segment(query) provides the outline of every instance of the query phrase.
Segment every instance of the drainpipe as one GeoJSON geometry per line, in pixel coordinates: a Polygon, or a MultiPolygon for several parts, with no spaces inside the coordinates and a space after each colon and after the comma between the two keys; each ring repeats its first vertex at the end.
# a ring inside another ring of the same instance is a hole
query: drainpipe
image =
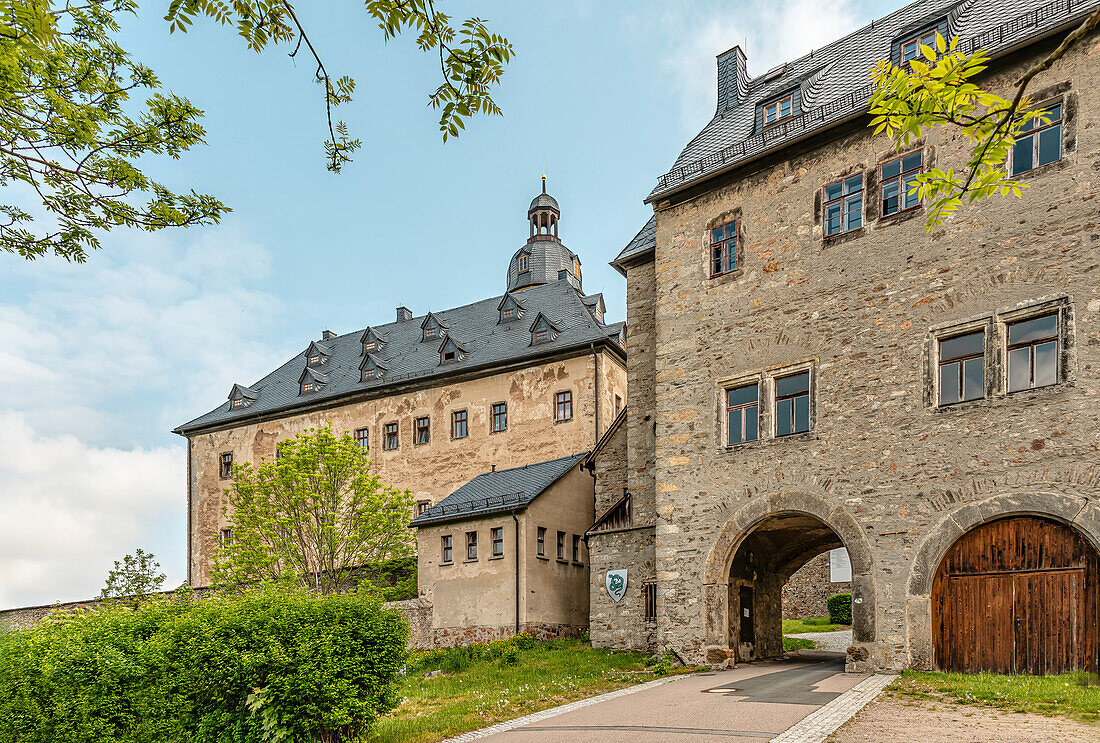
{"type": "Polygon", "coordinates": [[[595,433],[593,447],[599,442],[600,434],[599,416],[600,408],[599,364],[599,357],[596,351],[594,342],[591,342],[591,348],[593,353],[594,367],[594,386],[595,408],[595,433]]]}
{"type": "Polygon", "coordinates": [[[511,513],[514,524],[514,531],[515,555],[514,559],[515,569],[515,634],[520,634],[520,593],[521,589],[520,584],[520,530],[518,520],[515,509],[511,513]]]}
{"type": "Polygon", "coordinates": [[[187,441],[187,525],[186,545],[187,565],[187,582],[189,586],[193,586],[192,563],[192,522],[193,518],[192,513],[192,439],[188,436],[187,441]]]}

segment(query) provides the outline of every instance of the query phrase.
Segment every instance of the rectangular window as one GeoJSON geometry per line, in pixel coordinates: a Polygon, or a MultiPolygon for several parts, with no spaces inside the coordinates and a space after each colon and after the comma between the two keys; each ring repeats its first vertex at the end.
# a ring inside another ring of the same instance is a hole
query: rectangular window
{"type": "Polygon", "coordinates": [[[360,428],[355,430],[354,437],[360,448],[365,451],[369,450],[369,428],[360,428]]]}
{"type": "Polygon", "coordinates": [[[477,547],[478,535],[476,531],[466,533],[467,560],[477,560],[477,547]]]}
{"type": "Polygon", "coordinates": [[[373,367],[368,367],[363,369],[362,374],[362,381],[374,380],[377,376],[377,369],[373,367]]]}
{"type": "Polygon", "coordinates": [[[565,560],[565,541],[566,533],[562,531],[557,531],[557,560],[565,560]]]}
{"type": "Polygon", "coordinates": [[[384,425],[384,441],[383,448],[387,450],[394,450],[398,449],[399,445],[398,424],[396,423],[389,423],[384,425]]]}
{"type": "Polygon", "coordinates": [[[449,563],[453,561],[453,546],[452,535],[444,535],[441,539],[442,544],[441,555],[441,562],[445,563],[449,563]]]}
{"type": "Polygon", "coordinates": [[[1013,176],[1061,159],[1062,155],[1062,103],[1046,108],[1044,115],[1048,122],[1043,124],[1037,120],[1032,120],[1022,127],[1013,147],[1011,162],[1013,176]]]}
{"type": "Polygon", "coordinates": [[[758,440],[759,408],[759,385],[755,383],[726,391],[728,437],[727,438],[728,445],[758,440]]]}
{"type": "Polygon", "coordinates": [[[791,115],[793,108],[793,94],[788,95],[765,105],[763,109],[763,121],[765,125],[771,124],[776,122],[791,115]]]}
{"type": "Polygon", "coordinates": [[[305,393],[312,392],[314,388],[314,384],[311,380],[310,382],[304,382],[302,385],[302,392],[305,393]]]}
{"type": "Polygon", "coordinates": [[[722,225],[712,228],[710,237],[711,249],[711,275],[716,276],[734,271],[737,267],[737,221],[733,220],[722,225]]]}
{"type": "Polygon", "coordinates": [[[502,432],[506,430],[507,426],[507,407],[505,403],[492,404],[492,411],[491,432],[502,432]]]}
{"type": "Polygon", "coordinates": [[[549,331],[545,329],[537,329],[534,334],[534,343],[543,343],[548,339],[549,335],[549,331]]]}
{"type": "Polygon", "coordinates": [[[222,453],[219,457],[219,477],[222,479],[228,479],[232,473],[233,457],[232,453],[222,453]]]}
{"type": "Polygon", "coordinates": [[[517,271],[521,273],[528,270],[528,255],[520,255],[517,259],[517,271]]]}
{"type": "Polygon", "coordinates": [[[580,535],[574,534],[572,536],[572,561],[575,563],[580,563],[581,561],[580,547],[581,543],[581,539],[580,535]]]}
{"type": "Polygon", "coordinates": [[[571,420],[573,416],[572,396],[571,391],[557,392],[555,398],[555,420],[559,422],[571,420]]]}
{"type": "Polygon", "coordinates": [[[492,551],[492,556],[497,557],[503,556],[504,552],[504,544],[503,527],[495,527],[491,529],[492,551]]]}
{"type": "Polygon", "coordinates": [[[468,415],[466,410],[461,410],[452,412],[452,438],[458,439],[467,437],[468,433],[468,415]]]}
{"type": "Polygon", "coordinates": [[[644,620],[648,623],[656,623],[656,584],[651,582],[649,583],[643,583],[642,588],[644,607],[644,620]]]}
{"type": "Polygon", "coordinates": [[[427,417],[420,417],[415,419],[414,424],[414,445],[428,444],[430,440],[430,419],[427,417]]]}
{"type": "Polygon", "coordinates": [[[545,556],[545,547],[546,527],[537,527],[537,531],[536,552],[538,556],[545,556]]]}
{"type": "Polygon", "coordinates": [[[802,372],[775,380],[776,436],[783,436],[809,431],[809,372],[802,372]]]}
{"type": "Polygon", "coordinates": [[[424,337],[427,339],[433,339],[437,337],[439,330],[437,326],[430,326],[424,329],[424,337]]]}
{"type": "Polygon", "coordinates": [[[506,321],[515,319],[516,315],[516,307],[507,307],[502,312],[502,319],[506,321]]]}
{"type": "Polygon", "coordinates": [[[880,165],[881,216],[888,216],[917,207],[921,204],[918,195],[910,190],[916,183],[915,178],[923,171],[923,149],[880,165]]]}
{"type": "Polygon", "coordinates": [[[1013,392],[1055,384],[1058,380],[1058,345],[1059,331],[1057,314],[1050,314],[1014,323],[1008,326],[1008,391],[1013,392]]]}
{"type": "Polygon", "coordinates": [[[984,372],[984,330],[968,334],[945,339],[939,341],[939,405],[947,405],[985,397],[984,372]]]}
{"type": "Polygon", "coordinates": [[[319,364],[321,358],[317,355],[313,355],[309,357],[309,363],[310,365],[314,365],[319,364]]]}
{"type": "Polygon", "coordinates": [[[417,501],[416,508],[416,514],[417,516],[421,515],[431,508],[431,502],[427,500],[417,501]]]}
{"type": "Polygon", "coordinates": [[[376,341],[368,341],[364,343],[364,352],[371,352],[375,350],[376,346],[376,341]]]}
{"type": "Polygon", "coordinates": [[[232,408],[238,408],[243,407],[244,402],[243,398],[237,398],[232,401],[232,408]]]}
{"type": "Polygon", "coordinates": [[[863,200],[863,177],[861,173],[827,185],[824,190],[824,233],[826,237],[861,228],[862,224],[863,200]]]}
{"type": "Polygon", "coordinates": [[[233,536],[233,532],[231,528],[224,528],[220,530],[220,546],[225,547],[232,543],[233,536]]]}
{"type": "Polygon", "coordinates": [[[445,351],[442,356],[442,362],[446,363],[455,361],[457,357],[455,351],[445,351]]]}
{"type": "Polygon", "coordinates": [[[615,418],[621,413],[622,407],[622,398],[618,395],[614,395],[614,402],[615,418]]]}
{"type": "Polygon", "coordinates": [[[922,56],[920,49],[921,44],[927,46],[936,52],[936,30],[930,30],[900,43],[900,64],[903,66],[913,59],[922,56]]]}

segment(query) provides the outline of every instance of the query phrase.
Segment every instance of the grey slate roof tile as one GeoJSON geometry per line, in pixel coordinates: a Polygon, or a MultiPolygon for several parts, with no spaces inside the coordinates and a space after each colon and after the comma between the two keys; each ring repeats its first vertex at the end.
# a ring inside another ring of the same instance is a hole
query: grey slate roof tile
{"type": "Polygon", "coordinates": [[[610,264],[626,275],[622,268],[622,263],[631,258],[653,251],[656,245],[656,215],[650,217],[648,221],[610,264]]]}
{"type": "Polygon", "coordinates": [[[526,508],[531,502],[588,455],[586,451],[556,459],[505,470],[482,473],[430,508],[411,522],[411,526],[421,526],[469,519],[490,514],[526,508]]]}
{"type": "MultiPolygon", "coordinates": [[[[683,150],[668,173],[662,176],[646,201],[650,201],[758,155],[778,149],[796,139],[865,111],[872,91],[869,70],[881,59],[890,58],[892,46],[907,32],[916,32],[946,18],[948,36],[959,36],[961,50],[968,53],[981,48],[995,56],[1031,38],[1040,36],[1079,20],[1100,5],[1100,0],[919,0],[787,65],[783,73],[773,80],[764,75],[747,81],[747,95],[718,96],[726,104],[683,150]],[[756,111],[761,103],[795,88],[801,91],[802,111],[788,121],[759,132],[756,111]]],[[[645,246],[635,246],[641,232],[611,265],[644,252],[645,246]]]]}
{"type": "Polygon", "coordinates": [[[373,389],[383,390],[389,385],[451,374],[467,369],[496,366],[521,359],[617,339],[623,323],[600,325],[571,284],[563,279],[550,284],[531,287],[518,292],[531,319],[541,312],[561,330],[555,339],[532,347],[528,322],[498,323],[501,295],[433,314],[465,352],[463,359],[440,365],[441,338],[422,341],[421,317],[406,321],[370,326],[384,344],[371,355],[386,372],[380,379],[361,381],[360,366],[364,360],[363,328],[324,341],[330,355],[325,363],[314,369],[324,378],[322,389],[300,396],[299,382],[307,365],[305,352],[297,355],[249,387],[257,395],[247,407],[234,409],[229,401],[176,429],[177,434],[220,425],[265,413],[286,410],[373,389]]]}

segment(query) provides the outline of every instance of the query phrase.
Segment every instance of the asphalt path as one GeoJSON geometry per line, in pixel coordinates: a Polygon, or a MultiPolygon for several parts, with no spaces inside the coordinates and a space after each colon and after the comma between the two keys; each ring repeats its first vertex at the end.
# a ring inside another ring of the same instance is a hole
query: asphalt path
{"type": "Polygon", "coordinates": [[[784,659],[739,666],[733,669],[693,675],[484,738],[493,743],[549,743],[587,741],[614,743],[706,743],[710,741],[730,743],[767,741],[868,677],[864,674],[845,674],[843,654],[817,651],[804,651],[784,659]]]}

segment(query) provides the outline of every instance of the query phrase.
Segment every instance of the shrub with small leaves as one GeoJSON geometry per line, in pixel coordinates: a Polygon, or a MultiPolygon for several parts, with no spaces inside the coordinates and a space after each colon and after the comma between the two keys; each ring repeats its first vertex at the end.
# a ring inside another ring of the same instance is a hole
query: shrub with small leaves
{"type": "Polygon", "coordinates": [[[848,625],[852,624],[852,594],[849,592],[832,595],[828,597],[826,602],[829,615],[829,619],[830,623],[848,625]]]}

